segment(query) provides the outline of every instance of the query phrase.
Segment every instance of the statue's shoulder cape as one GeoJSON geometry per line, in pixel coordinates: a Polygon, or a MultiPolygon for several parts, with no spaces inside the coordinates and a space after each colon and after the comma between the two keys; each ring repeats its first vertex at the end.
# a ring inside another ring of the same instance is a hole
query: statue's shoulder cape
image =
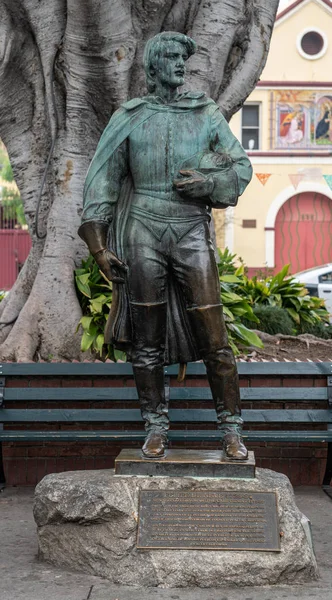
{"type": "MultiPolygon", "coordinates": [[[[147,109],[152,103],[155,109],[157,104],[154,97],[148,96],[147,97],[135,98],[124,103],[121,106],[112,116],[101,137],[88,171],[84,187],[84,198],[86,195],[93,180],[97,174],[112,155],[137,126],[141,125],[145,121],[153,116],[154,111],[147,109]]],[[[179,100],[170,106],[177,109],[190,110],[201,108],[207,106],[211,107],[213,111],[219,109],[212,99],[206,97],[205,92],[186,92],[181,96],[179,100]]]]}

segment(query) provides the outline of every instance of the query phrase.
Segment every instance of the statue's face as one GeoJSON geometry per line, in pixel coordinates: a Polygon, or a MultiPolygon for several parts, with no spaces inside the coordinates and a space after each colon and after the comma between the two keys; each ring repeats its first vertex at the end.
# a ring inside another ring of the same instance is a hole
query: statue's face
{"type": "Polygon", "coordinates": [[[179,42],[164,42],[161,49],[155,64],[155,79],[163,85],[176,88],[184,84],[185,70],[185,62],[188,58],[188,54],[184,45],[179,42]]]}

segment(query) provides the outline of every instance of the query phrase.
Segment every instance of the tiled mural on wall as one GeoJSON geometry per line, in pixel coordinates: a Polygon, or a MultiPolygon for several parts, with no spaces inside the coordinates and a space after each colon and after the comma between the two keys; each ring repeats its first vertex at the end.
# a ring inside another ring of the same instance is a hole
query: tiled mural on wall
{"type": "Polygon", "coordinates": [[[272,136],[271,134],[272,145],[274,149],[285,149],[289,150],[304,149],[328,150],[332,148],[332,91],[294,90],[288,90],[282,89],[273,91],[272,116],[272,136]]]}

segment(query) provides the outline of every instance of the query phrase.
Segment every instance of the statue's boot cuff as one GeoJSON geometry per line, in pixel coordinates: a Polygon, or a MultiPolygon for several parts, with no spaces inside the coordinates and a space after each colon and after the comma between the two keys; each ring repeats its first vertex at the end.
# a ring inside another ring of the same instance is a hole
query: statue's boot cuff
{"type": "Polygon", "coordinates": [[[227,458],[231,460],[248,460],[248,451],[243,442],[242,438],[239,434],[235,433],[226,433],[223,440],[223,448],[227,458]]]}
{"type": "Polygon", "coordinates": [[[145,458],[153,459],[156,458],[162,458],[165,456],[165,452],[167,445],[167,435],[165,432],[154,429],[148,433],[144,444],[142,448],[142,453],[145,458]]]}

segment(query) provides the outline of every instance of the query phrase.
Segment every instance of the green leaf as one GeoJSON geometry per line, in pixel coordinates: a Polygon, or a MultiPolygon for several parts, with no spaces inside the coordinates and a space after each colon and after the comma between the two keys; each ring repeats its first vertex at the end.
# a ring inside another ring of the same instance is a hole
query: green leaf
{"type": "Polygon", "coordinates": [[[242,302],[243,299],[237,294],[232,292],[223,292],[221,295],[223,302],[224,303],[228,303],[226,304],[233,303],[242,302]]]}
{"type": "Polygon", "coordinates": [[[91,296],[91,291],[88,283],[89,279],[89,275],[88,273],[77,276],[76,279],[75,277],[77,287],[82,294],[90,298],[91,296]]]}
{"type": "Polygon", "coordinates": [[[86,352],[92,345],[94,341],[96,336],[95,335],[91,335],[86,331],[84,331],[81,341],[81,348],[82,352],[86,352]]]}
{"type": "Polygon", "coordinates": [[[252,345],[261,348],[265,347],[260,338],[253,331],[248,329],[244,325],[231,323],[230,328],[236,333],[243,343],[247,345],[252,345]]]}
{"type": "Polygon", "coordinates": [[[97,351],[98,351],[101,357],[103,349],[104,343],[104,334],[100,334],[96,337],[94,345],[97,351]]]}
{"type": "Polygon", "coordinates": [[[300,323],[300,317],[298,313],[292,308],[290,308],[286,307],[286,309],[293,320],[299,325],[300,323]]]}
{"type": "Polygon", "coordinates": [[[120,360],[125,361],[126,361],[126,353],[116,349],[114,349],[114,356],[116,361],[120,360]]]}
{"type": "Polygon", "coordinates": [[[278,282],[281,283],[288,274],[289,268],[290,268],[290,264],[286,264],[276,276],[278,282]]]}
{"type": "Polygon", "coordinates": [[[232,312],[227,306],[223,306],[223,311],[224,315],[226,315],[232,322],[234,319],[234,317],[232,312]]]}
{"type": "Polygon", "coordinates": [[[86,270],[83,268],[79,268],[81,269],[75,269],[74,272],[75,276],[77,276],[82,275],[86,273],[86,270]]]}
{"type": "Polygon", "coordinates": [[[240,283],[241,281],[237,276],[233,275],[224,275],[220,277],[220,281],[228,283],[240,283]]]}
{"type": "Polygon", "coordinates": [[[90,301],[90,305],[93,313],[102,313],[103,311],[103,306],[108,302],[108,298],[105,295],[101,294],[95,298],[91,300],[90,301]]]}
{"type": "Polygon", "coordinates": [[[88,331],[93,321],[93,317],[85,316],[83,316],[78,323],[82,325],[82,326],[85,331],[88,331]]]}

